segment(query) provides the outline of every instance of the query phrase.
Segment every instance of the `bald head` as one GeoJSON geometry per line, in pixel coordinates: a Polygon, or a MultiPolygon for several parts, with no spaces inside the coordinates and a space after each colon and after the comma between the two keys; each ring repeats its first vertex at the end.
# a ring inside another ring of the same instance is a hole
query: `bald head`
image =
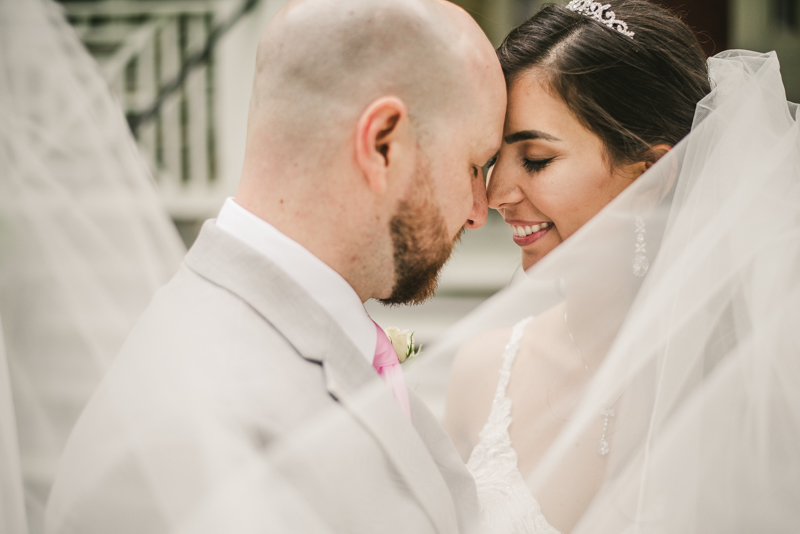
{"type": "Polygon", "coordinates": [[[348,281],[362,298],[395,298],[404,280],[434,279],[463,227],[476,228],[485,222],[487,207],[481,168],[498,150],[501,142],[506,98],[505,84],[497,56],[487,38],[466,12],[444,0],[292,0],[272,19],[259,44],[244,163],[236,201],[311,252],[348,281]]]}
{"type": "Polygon", "coordinates": [[[493,49],[481,31],[468,14],[452,4],[438,0],[293,0],[276,15],[265,31],[259,44],[256,75],[250,113],[250,129],[268,129],[271,142],[308,145],[311,139],[325,139],[329,144],[335,140],[335,134],[354,122],[368,104],[383,95],[398,96],[406,104],[412,124],[418,130],[442,117],[468,111],[463,107],[481,74],[481,64],[496,62],[493,49]]]}

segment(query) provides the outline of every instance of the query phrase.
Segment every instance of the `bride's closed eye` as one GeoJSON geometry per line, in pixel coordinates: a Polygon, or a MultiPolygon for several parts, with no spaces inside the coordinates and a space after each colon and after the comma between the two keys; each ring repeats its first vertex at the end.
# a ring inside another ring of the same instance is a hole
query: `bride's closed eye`
{"type": "Polygon", "coordinates": [[[555,158],[555,157],[544,159],[539,159],[533,160],[526,158],[522,158],[523,167],[530,173],[539,172],[545,169],[555,158]]]}

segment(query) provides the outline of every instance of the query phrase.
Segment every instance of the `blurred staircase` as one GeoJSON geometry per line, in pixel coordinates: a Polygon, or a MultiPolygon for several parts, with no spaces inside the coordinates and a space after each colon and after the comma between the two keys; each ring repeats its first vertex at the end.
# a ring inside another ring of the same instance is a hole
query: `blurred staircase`
{"type": "Polygon", "coordinates": [[[168,211],[176,220],[200,220],[214,215],[231,188],[228,182],[232,177],[221,174],[218,118],[221,95],[216,68],[220,59],[215,48],[217,41],[258,4],[259,0],[99,0],[95,1],[62,1],[68,18],[92,55],[96,58],[112,91],[120,101],[141,151],[151,168],[168,211]]]}

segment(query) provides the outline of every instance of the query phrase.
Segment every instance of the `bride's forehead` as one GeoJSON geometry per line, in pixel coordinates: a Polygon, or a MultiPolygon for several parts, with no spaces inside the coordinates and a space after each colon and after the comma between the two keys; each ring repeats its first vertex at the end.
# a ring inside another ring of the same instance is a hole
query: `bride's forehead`
{"type": "Polygon", "coordinates": [[[581,134],[586,130],[567,105],[546,82],[533,76],[525,76],[518,79],[509,87],[508,102],[505,129],[506,136],[517,131],[534,130],[545,132],[555,137],[562,138],[572,135],[581,134]]]}
{"type": "Polygon", "coordinates": [[[549,114],[562,113],[569,113],[569,108],[545,79],[530,74],[521,76],[512,83],[508,90],[508,114],[545,113],[549,114]]]}

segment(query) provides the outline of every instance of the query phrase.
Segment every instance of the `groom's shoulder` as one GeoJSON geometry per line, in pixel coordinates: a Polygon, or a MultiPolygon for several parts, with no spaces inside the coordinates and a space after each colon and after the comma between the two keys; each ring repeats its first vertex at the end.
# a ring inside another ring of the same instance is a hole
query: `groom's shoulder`
{"type": "MultiPolygon", "coordinates": [[[[325,389],[312,387],[323,383],[320,364],[303,359],[283,336],[243,300],[201,277],[183,265],[173,279],[158,291],[130,334],[89,402],[73,432],[72,441],[83,443],[107,432],[104,446],[120,445],[113,436],[121,432],[151,436],[169,436],[172,429],[191,421],[202,421],[202,425],[218,425],[235,433],[253,433],[254,444],[267,442],[328,404],[330,397],[325,389]]],[[[81,452],[82,447],[71,447],[76,464],[91,464],[95,461],[81,452]]]]}
{"type": "Polygon", "coordinates": [[[321,366],[304,359],[281,333],[244,300],[224,288],[209,281],[183,265],[175,277],[159,291],[126,340],[104,381],[113,389],[130,391],[140,390],[139,398],[164,396],[158,402],[168,403],[183,396],[203,396],[197,400],[207,407],[225,411],[236,410],[235,405],[252,401],[260,405],[265,418],[269,419],[281,411],[271,409],[285,403],[286,395],[294,390],[307,392],[304,398],[288,404],[300,410],[307,403],[327,397],[327,392],[321,390],[316,397],[307,385],[320,383],[321,366]]]}
{"type": "Polygon", "coordinates": [[[233,344],[238,344],[240,350],[256,349],[247,341],[259,341],[269,337],[274,349],[290,348],[277,330],[243,299],[230,291],[204,278],[183,264],[173,279],[158,291],[130,334],[122,351],[135,350],[143,344],[158,346],[172,351],[176,356],[191,350],[204,352],[218,350],[220,345],[213,341],[217,338],[229,347],[233,344]]]}

